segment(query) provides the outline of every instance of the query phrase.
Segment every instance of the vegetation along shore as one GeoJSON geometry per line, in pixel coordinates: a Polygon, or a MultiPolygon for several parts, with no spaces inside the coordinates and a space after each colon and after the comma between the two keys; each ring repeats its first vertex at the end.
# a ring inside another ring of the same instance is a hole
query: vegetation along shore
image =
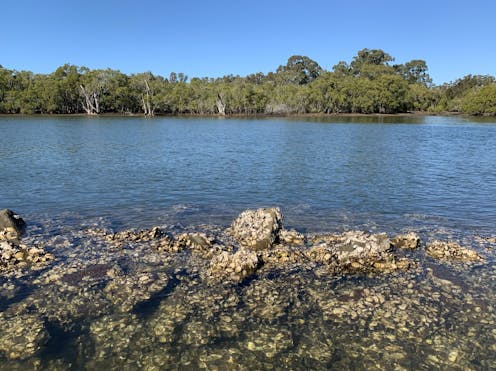
{"type": "Polygon", "coordinates": [[[277,115],[300,114],[390,114],[422,111],[459,113],[496,116],[496,78],[492,76],[468,75],[453,82],[433,86],[425,60],[414,60],[401,64],[394,64],[394,57],[379,49],[364,49],[359,51],[350,63],[340,61],[329,72],[307,56],[292,55],[285,64],[266,74],[259,72],[243,77],[230,75],[217,78],[189,78],[185,74],[172,72],[168,78],[148,72],[128,75],[112,69],[94,69],[66,64],[50,74],[36,74],[32,72],[11,70],[0,66],[0,114],[139,114],[150,116],[157,114],[226,115],[253,115],[268,114],[277,115]]]}

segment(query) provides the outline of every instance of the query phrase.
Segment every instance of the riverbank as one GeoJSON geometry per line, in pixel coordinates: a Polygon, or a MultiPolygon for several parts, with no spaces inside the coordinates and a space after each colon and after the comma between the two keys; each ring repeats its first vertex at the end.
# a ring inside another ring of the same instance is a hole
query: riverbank
{"type": "Polygon", "coordinates": [[[330,367],[405,368],[432,367],[491,368],[496,365],[495,303],[496,271],[494,256],[495,236],[472,236],[460,241],[440,239],[443,232],[431,235],[421,231],[399,231],[395,234],[353,230],[312,234],[286,228],[279,208],[244,211],[227,226],[200,224],[185,226],[162,225],[143,230],[129,229],[115,231],[97,225],[80,228],[49,227],[47,233],[28,224],[19,242],[11,228],[3,236],[2,249],[17,247],[22,253],[3,263],[0,279],[0,343],[1,361],[6,367],[65,369],[72,367],[226,368],[239,367],[271,368],[276,367],[325,369],[330,367]],[[49,259],[29,262],[32,248],[40,256],[51,255],[49,259]]]}
{"type": "Polygon", "coordinates": [[[64,114],[10,114],[0,113],[0,117],[90,117],[134,117],[159,118],[163,117],[180,118],[203,118],[265,118],[325,118],[348,117],[395,117],[424,116],[446,116],[451,117],[455,116],[478,117],[468,115],[458,112],[440,112],[418,111],[413,111],[409,112],[389,114],[372,113],[368,114],[356,113],[331,113],[327,114],[321,113],[301,113],[279,114],[266,113],[244,114],[227,114],[225,115],[213,114],[156,114],[153,116],[146,116],[142,113],[104,113],[96,115],[89,115],[84,113],[64,114]]]}

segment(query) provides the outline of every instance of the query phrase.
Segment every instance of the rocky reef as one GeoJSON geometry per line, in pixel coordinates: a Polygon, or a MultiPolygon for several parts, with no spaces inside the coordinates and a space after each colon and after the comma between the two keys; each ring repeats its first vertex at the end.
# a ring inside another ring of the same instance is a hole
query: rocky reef
{"type": "Polygon", "coordinates": [[[244,211],[228,226],[193,226],[189,227],[157,226],[149,229],[113,231],[98,225],[57,235],[24,234],[25,223],[11,211],[0,211],[0,362],[13,369],[128,368],[162,369],[167,368],[301,368],[326,369],[330,367],[407,369],[414,363],[425,368],[475,368],[496,368],[496,307],[493,294],[496,281],[496,270],[491,253],[496,241],[491,237],[473,237],[470,248],[463,243],[423,236],[416,231],[403,231],[394,235],[356,230],[328,233],[304,233],[284,228],[283,215],[278,207],[244,211]],[[408,353],[417,348],[419,360],[413,361],[408,353]],[[476,277],[469,273],[474,269],[479,269],[476,277]]]}

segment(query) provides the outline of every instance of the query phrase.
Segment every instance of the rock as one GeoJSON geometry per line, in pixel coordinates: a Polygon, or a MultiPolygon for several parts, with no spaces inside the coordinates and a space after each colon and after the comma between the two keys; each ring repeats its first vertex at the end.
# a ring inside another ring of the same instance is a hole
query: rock
{"type": "Polygon", "coordinates": [[[0,239],[7,240],[18,240],[23,232],[25,228],[25,223],[23,219],[19,215],[8,209],[0,210],[0,239]]]}
{"type": "Polygon", "coordinates": [[[443,241],[435,240],[429,244],[426,248],[426,254],[436,259],[447,260],[472,261],[479,260],[483,260],[479,254],[473,250],[463,247],[457,243],[452,241],[443,241]]]}
{"type": "Polygon", "coordinates": [[[208,272],[209,279],[210,278],[217,281],[222,280],[234,281],[235,282],[241,281],[255,272],[259,264],[259,260],[257,254],[251,251],[242,249],[233,254],[226,252],[222,252],[211,260],[208,272]]]}
{"type": "Polygon", "coordinates": [[[268,249],[279,239],[279,235],[282,225],[282,215],[279,208],[262,208],[255,210],[247,210],[241,213],[231,225],[230,232],[235,239],[243,246],[251,250],[258,251],[268,249]]]}
{"type": "Polygon", "coordinates": [[[415,233],[413,232],[408,232],[410,233],[397,235],[392,239],[391,238],[391,243],[394,247],[398,248],[407,249],[415,249],[419,247],[421,241],[419,236],[415,233]]]}
{"type": "Polygon", "coordinates": [[[398,269],[405,269],[409,267],[410,263],[408,259],[397,259],[391,249],[391,243],[385,233],[375,234],[371,234],[360,231],[350,231],[339,235],[315,236],[310,239],[316,244],[306,251],[306,255],[311,260],[326,265],[329,270],[337,272],[348,271],[354,272],[359,271],[390,271],[398,269]]]}
{"type": "Polygon", "coordinates": [[[351,260],[364,259],[362,260],[381,259],[390,256],[390,241],[385,233],[375,234],[370,234],[360,231],[350,231],[343,234],[341,239],[333,246],[337,259],[341,262],[351,260]]]}

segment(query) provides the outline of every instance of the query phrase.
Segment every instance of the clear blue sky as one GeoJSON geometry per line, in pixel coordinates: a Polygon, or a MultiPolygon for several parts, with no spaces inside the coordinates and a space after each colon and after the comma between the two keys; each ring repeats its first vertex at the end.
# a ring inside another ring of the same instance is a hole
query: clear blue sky
{"type": "Polygon", "coordinates": [[[172,71],[185,73],[190,77],[216,77],[228,74],[244,74],[273,71],[293,54],[307,55],[328,70],[341,59],[349,63],[358,50],[365,48],[381,48],[396,58],[396,63],[403,63],[412,59],[425,59],[436,84],[450,81],[468,74],[496,74],[496,0],[419,0],[415,1],[387,0],[338,1],[220,0],[215,1],[199,0],[2,0],[0,17],[0,64],[7,68],[47,73],[66,63],[95,68],[114,68],[126,73],[150,71],[166,76],[172,71]]]}

